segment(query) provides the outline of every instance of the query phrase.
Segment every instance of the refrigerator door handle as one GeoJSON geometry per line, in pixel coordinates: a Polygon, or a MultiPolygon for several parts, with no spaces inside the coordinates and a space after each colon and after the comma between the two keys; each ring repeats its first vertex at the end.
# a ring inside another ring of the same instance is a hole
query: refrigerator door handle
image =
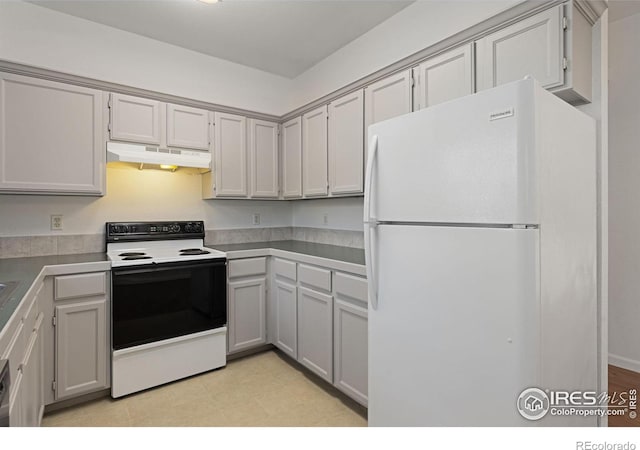
{"type": "Polygon", "coordinates": [[[373,166],[377,151],[378,138],[375,134],[371,140],[368,153],[367,164],[367,168],[365,176],[364,219],[364,234],[366,274],[368,281],[368,294],[371,306],[373,310],[377,310],[378,304],[376,280],[374,276],[373,257],[371,244],[372,240],[371,234],[373,229],[377,227],[377,220],[370,218],[370,209],[372,193],[372,186],[373,166]]]}

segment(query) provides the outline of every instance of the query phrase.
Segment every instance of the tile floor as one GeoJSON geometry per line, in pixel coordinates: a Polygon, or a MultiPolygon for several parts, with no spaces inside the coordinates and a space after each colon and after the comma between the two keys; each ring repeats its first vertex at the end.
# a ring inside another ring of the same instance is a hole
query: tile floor
{"type": "Polygon", "coordinates": [[[275,351],[268,351],[229,362],[225,368],[210,372],[116,400],[106,397],[91,402],[46,414],[43,420],[43,426],[57,427],[106,426],[249,426],[322,426],[326,427],[341,426],[354,427],[367,425],[366,410],[310,374],[275,351]]]}

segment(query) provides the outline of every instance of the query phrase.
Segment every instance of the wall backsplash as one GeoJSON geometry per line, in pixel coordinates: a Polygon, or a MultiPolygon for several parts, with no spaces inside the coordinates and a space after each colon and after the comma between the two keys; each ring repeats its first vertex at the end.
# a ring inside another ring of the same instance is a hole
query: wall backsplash
{"type": "MultiPolygon", "coordinates": [[[[274,241],[285,240],[296,240],[358,248],[363,248],[363,232],[302,227],[276,227],[272,228],[254,228],[217,230],[211,229],[205,231],[205,244],[209,245],[274,241]]],[[[54,255],[58,254],[99,253],[105,251],[104,234],[79,234],[77,235],[45,236],[16,236],[0,237],[0,258],[9,258],[54,255]]]]}

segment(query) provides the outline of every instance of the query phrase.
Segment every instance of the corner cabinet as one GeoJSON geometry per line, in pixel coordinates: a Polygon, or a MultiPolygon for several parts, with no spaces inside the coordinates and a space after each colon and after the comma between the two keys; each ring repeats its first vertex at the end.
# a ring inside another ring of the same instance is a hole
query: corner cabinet
{"type": "Polygon", "coordinates": [[[307,113],[302,116],[302,146],[303,156],[302,160],[303,168],[303,193],[304,197],[326,197],[328,194],[328,152],[327,129],[327,106],[325,105],[307,113]]]}
{"type": "Polygon", "coordinates": [[[103,95],[101,91],[39,79],[0,72],[0,192],[11,193],[89,195],[103,195],[105,190],[105,159],[103,125],[103,95]]]}
{"type": "Polygon", "coordinates": [[[413,76],[415,81],[413,109],[418,110],[473,93],[474,87],[473,44],[467,44],[428,59],[413,70],[413,76]]]}
{"type": "Polygon", "coordinates": [[[478,84],[478,90],[483,90],[531,76],[538,80],[542,86],[568,101],[577,101],[588,102],[591,98],[591,27],[584,16],[576,9],[572,1],[564,5],[556,6],[492,33],[476,41],[478,84]]]}

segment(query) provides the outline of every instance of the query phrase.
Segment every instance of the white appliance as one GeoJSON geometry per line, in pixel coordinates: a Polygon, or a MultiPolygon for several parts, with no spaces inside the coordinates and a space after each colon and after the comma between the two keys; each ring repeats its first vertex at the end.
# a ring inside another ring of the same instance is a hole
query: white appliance
{"type": "Polygon", "coordinates": [[[119,397],[226,365],[226,253],[203,247],[204,225],[202,221],[185,222],[148,222],[106,223],[107,254],[112,264],[111,297],[112,397],[119,397]]]}
{"type": "Polygon", "coordinates": [[[211,154],[206,151],[161,148],[154,146],[148,146],[137,144],[131,144],[115,142],[107,142],[107,162],[120,162],[135,163],[143,165],[187,167],[209,169],[211,162],[211,154]]]}
{"type": "Polygon", "coordinates": [[[369,144],[365,191],[365,250],[369,287],[369,426],[465,426],[596,425],[595,417],[550,416],[534,421],[526,420],[516,409],[519,394],[528,387],[555,390],[597,390],[596,203],[596,176],[595,121],[541,88],[533,79],[526,79],[369,126],[369,144]]]}

